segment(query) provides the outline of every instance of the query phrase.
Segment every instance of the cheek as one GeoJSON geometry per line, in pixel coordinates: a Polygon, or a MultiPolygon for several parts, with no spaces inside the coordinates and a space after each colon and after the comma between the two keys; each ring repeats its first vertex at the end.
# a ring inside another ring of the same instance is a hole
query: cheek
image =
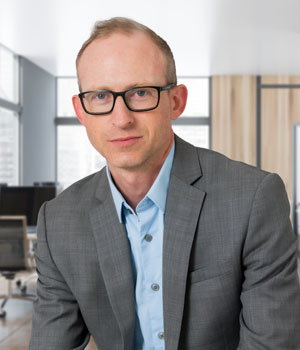
{"type": "Polygon", "coordinates": [[[89,140],[92,145],[99,151],[102,147],[103,142],[104,138],[103,128],[97,123],[93,123],[89,122],[91,123],[86,124],[86,132],[89,140]]]}
{"type": "Polygon", "coordinates": [[[165,115],[161,115],[160,118],[155,118],[155,119],[152,124],[151,130],[153,134],[154,137],[161,140],[162,141],[168,136],[170,135],[172,128],[172,123],[167,114],[163,114],[165,115]]]}

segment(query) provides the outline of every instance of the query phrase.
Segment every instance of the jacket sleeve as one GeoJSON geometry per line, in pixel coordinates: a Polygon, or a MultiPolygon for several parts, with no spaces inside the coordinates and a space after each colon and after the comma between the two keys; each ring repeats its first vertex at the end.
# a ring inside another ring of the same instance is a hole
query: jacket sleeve
{"type": "Polygon", "coordinates": [[[244,271],[244,281],[241,295],[242,309],[240,316],[240,339],[239,350],[300,350],[300,293],[299,280],[297,272],[297,238],[291,227],[289,216],[289,204],[283,183],[279,176],[275,174],[267,174],[257,189],[252,205],[247,234],[244,244],[242,260],[244,271]]]}
{"type": "Polygon", "coordinates": [[[30,345],[30,350],[84,350],[89,340],[89,333],[82,318],[77,302],[61,274],[57,268],[51,256],[47,240],[46,203],[41,208],[39,215],[37,232],[38,234],[38,239],[36,257],[36,262],[38,275],[37,290],[37,297],[34,303],[34,312],[32,324],[32,331],[30,345]]]}

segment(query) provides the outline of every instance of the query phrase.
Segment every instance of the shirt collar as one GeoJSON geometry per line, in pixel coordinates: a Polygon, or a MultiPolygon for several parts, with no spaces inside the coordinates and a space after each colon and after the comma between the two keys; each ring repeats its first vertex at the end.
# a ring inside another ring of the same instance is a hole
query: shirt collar
{"type": "MultiPolygon", "coordinates": [[[[171,170],[173,162],[175,150],[175,142],[173,141],[172,147],[156,179],[148,192],[145,197],[147,197],[154,202],[154,203],[164,214],[165,209],[167,194],[169,183],[171,170]]],[[[120,223],[122,223],[122,209],[123,205],[129,206],[126,201],[115,185],[111,176],[108,166],[106,164],[106,171],[112,195],[120,223]]]]}

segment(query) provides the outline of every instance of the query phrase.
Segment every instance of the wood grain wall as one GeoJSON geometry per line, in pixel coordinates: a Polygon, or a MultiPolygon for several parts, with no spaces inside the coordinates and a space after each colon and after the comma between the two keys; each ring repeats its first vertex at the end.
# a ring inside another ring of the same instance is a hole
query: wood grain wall
{"type": "MultiPolygon", "coordinates": [[[[213,76],[212,81],[212,148],[234,159],[242,161],[256,166],[257,132],[256,90],[257,86],[256,76],[213,76]]],[[[278,173],[285,183],[290,201],[293,197],[293,146],[292,133],[294,123],[300,122],[300,76],[261,76],[261,95],[261,168],[268,171],[278,173]],[[264,85],[298,85],[298,88],[288,88],[264,87],[264,85]]]]}
{"type": "Polygon", "coordinates": [[[242,161],[252,165],[256,165],[256,76],[214,76],[212,79],[212,149],[220,152],[233,159],[242,161]]]}
{"type": "Polygon", "coordinates": [[[294,75],[295,76],[287,75],[266,75],[261,77],[261,83],[264,84],[269,84],[278,85],[282,84],[289,85],[299,85],[300,83],[300,76],[294,75]]]}

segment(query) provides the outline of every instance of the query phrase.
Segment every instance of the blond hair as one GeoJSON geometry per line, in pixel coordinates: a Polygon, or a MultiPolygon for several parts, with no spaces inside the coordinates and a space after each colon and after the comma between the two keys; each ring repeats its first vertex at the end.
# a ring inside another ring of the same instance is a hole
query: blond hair
{"type": "Polygon", "coordinates": [[[101,38],[107,37],[112,34],[117,32],[121,32],[128,35],[132,34],[135,31],[140,31],[146,34],[161,51],[166,58],[166,76],[167,84],[173,83],[177,83],[176,69],[175,62],[172,51],[166,41],[163,39],[152,30],[148,27],[131,19],[122,17],[115,17],[108,20],[101,21],[97,21],[94,26],[90,36],[83,44],[77,56],[76,63],[76,67],[78,71],[78,66],[79,60],[86,48],[95,40],[101,38]]]}

